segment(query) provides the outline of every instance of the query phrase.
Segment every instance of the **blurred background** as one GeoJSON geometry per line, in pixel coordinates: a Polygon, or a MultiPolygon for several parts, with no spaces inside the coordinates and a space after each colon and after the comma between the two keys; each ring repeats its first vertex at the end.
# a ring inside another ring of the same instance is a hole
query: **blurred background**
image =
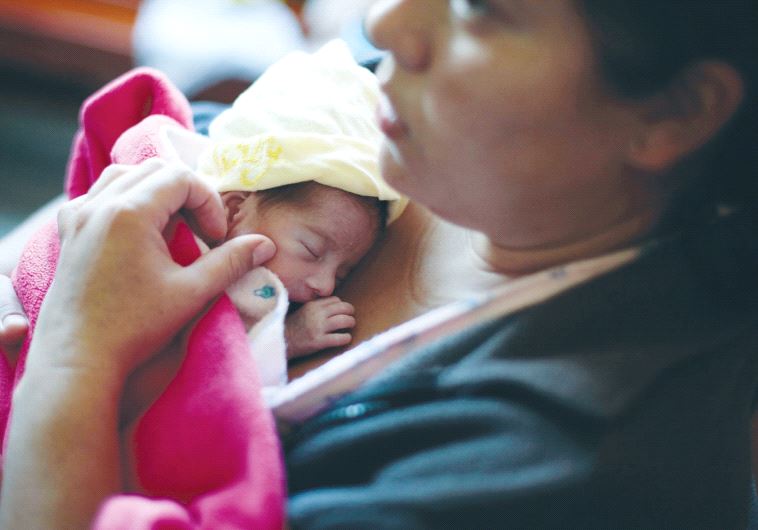
{"type": "Polygon", "coordinates": [[[0,0],[0,238],[7,234],[32,212],[61,193],[69,148],[77,126],[78,109],[83,100],[100,86],[138,64],[161,68],[192,101],[229,102],[271,63],[293,49],[313,50],[334,36],[345,39],[359,62],[372,61],[378,54],[364,39],[360,23],[372,0],[24,0],[0,0]]]}

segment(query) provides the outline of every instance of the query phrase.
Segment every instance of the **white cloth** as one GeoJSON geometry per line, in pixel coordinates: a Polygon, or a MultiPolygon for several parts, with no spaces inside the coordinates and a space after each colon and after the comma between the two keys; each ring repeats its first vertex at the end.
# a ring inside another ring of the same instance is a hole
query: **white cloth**
{"type": "MultiPolygon", "coordinates": [[[[250,350],[255,359],[261,381],[263,395],[267,400],[288,381],[285,330],[286,318],[289,304],[287,291],[277,275],[265,267],[257,267],[244,275],[227,289],[226,293],[239,312],[246,329],[250,350]]],[[[202,253],[208,252],[209,248],[202,240],[196,237],[195,240],[202,253]]]]}
{"type": "Polygon", "coordinates": [[[288,296],[285,288],[277,276],[266,267],[259,267],[249,272],[227,289],[228,295],[240,313],[247,330],[249,344],[257,365],[265,396],[266,388],[278,387],[287,383],[287,364],[285,334],[285,323],[288,307],[288,296]]]}

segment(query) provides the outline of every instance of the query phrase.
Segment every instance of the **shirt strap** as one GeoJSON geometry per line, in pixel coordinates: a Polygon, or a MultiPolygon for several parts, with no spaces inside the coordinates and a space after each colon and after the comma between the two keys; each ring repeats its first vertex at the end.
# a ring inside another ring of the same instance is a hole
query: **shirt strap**
{"type": "Polygon", "coordinates": [[[641,246],[590,259],[573,262],[510,281],[501,287],[488,293],[454,302],[428,312],[376,336],[343,353],[283,387],[275,394],[268,396],[268,402],[277,420],[284,425],[294,425],[302,422],[323,410],[339,398],[356,389],[390,364],[403,357],[411,351],[474,326],[484,324],[538,304],[560,293],[635,260],[641,253],[641,246]]]}

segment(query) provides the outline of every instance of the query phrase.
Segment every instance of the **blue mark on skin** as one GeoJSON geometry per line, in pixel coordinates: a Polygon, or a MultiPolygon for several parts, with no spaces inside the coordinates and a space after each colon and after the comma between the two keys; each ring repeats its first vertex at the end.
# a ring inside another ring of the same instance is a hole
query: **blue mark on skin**
{"type": "Polygon", "coordinates": [[[254,290],[254,294],[259,297],[265,299],[270,299],[276,295],[276,291],[274,287],[270,285],[266,285],[261,288],[254,290]]]}

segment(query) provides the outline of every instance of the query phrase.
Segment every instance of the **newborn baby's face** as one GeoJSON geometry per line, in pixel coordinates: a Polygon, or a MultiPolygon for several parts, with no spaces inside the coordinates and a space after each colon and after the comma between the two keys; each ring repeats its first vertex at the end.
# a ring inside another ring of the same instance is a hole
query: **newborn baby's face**
{"type": "Polygon", "coordinates": [[[264,234],[273,240],[277,248],[276,256],[264,265],[277,274],[288,291],[290,300],[301,303],[331,295],[338,283],[348,275],[351,270],[370,249],[377,237],[378,231],[378,216],[367,206],[348,193],[334,188],[320,187],[300,203],[281,203],[258,209],[256,196],[253,192],[239,205],[239,209],[231,220],[227,239],[244,234],[255,233],[264,234]]]}

